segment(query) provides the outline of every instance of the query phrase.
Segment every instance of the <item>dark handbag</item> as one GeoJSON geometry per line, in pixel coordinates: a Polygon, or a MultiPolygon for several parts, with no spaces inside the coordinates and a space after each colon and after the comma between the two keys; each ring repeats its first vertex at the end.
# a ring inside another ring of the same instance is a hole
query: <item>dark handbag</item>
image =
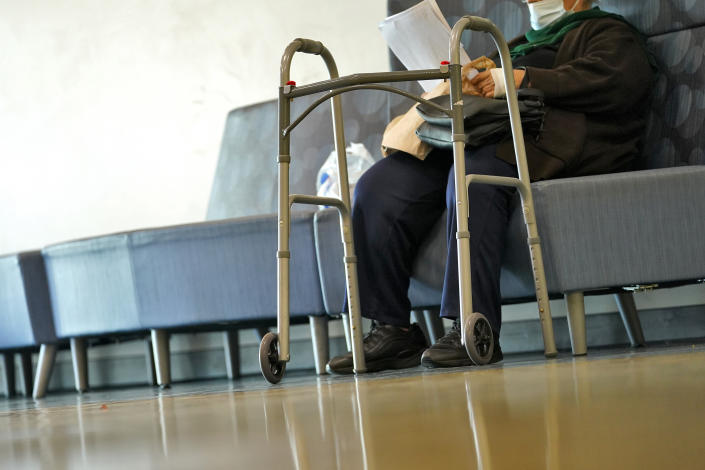
{"type": "MultiPolygon", "coordinates": [[[[506,99],[498,99],[467,95],[463,95],[463,106],[465,137],[465,142],[467,146],[477,147],[499,142],[511,134],[511,127],[509,117],[509,112],[506,99]]],[[[452,149],[452,141],[451,118],[445,114],[436,109],[421,103],[416,109],[425,122],[415,131],[420,140],[434,147],[446,149],[452,149]]],[[[520,89],[517,93],[523,131],[527,135],[538,136],[542,128],[545,112],[542,92],[534,89],[520,89]]],[[[449,98],[446,94],[429,100],[442,106],[449,106],[449,98]]]]}

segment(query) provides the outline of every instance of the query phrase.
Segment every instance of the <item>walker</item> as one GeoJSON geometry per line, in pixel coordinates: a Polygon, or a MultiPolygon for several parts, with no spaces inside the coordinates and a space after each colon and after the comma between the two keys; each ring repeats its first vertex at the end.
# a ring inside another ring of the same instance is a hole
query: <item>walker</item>
{"type": "MultiPolygon", "coordinates": [[[[333,56],[321,42],[301,38],[293,40],[286,48],[281,60],[279,96],[278,214],[277,285],[277,333],[269,332],[262,339],[259,350],[260,368],[265,379],[274,385],[281,380],[290,359],[289,260],[290,208],[294,204],[327,205],[338,209],[343,243],[354,371],[357,375],[366,371],[363,349],[355,251],[352,237],[351,212],[341,101],[339,94],[360,89],[380,90],[398,94],[436,109],[452,118],[453,150],[456,188],[478,183],[515,187],[520,193],[527,232],[546,357],[556,357],[556,350],[543,262],[535,215],[524,142],[509,51],[506,41],[497,27],[487,19],[465,15],[452,28],[450,43],[450,62],[443,62],[438,69],[354,74],[340,78],[333,56]],[[499,51],[506,86],[512,134],[519,178],[483,175],[465,175],[463,106],[460,55],[460,35],[467,29],[490,33],[499,51]],[[309,195],[289,194],[290,134],[311,111],[328,99],[331,99],[334,134],[341,199],[309,195]],[[413,94],[379,83],[425,80],[450,79],[450,110],[413,94]],[[330,80],[299,86],[289,79],[293,55],[298,52],[322,56],[330,75],[330,80]],[[290,102],[295,98],[327,91],[291,123],[290,102]]],[[[494,340],[489,322],[483,314],[472,309],[467,191],[456,190],[458,262],[462,341],[474,365],[486,365],[494,352],[494,340]]]]}

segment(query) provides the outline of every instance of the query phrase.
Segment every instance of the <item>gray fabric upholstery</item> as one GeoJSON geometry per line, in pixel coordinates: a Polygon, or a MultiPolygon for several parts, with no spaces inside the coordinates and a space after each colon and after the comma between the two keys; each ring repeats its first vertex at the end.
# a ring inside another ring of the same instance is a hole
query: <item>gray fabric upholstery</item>
{"type": "MultiPolygon", "coordinates": [[[[44,250],[59,336],[66,337],[137,331],[152,328],[167,328],[261,319],[276,319],[276,279],[277,217],[269,215],[134,231],[54,245],[44,250]]],[[[324,312],[314,251],[312,212],[293,215],[291,226],[291,312],[293,317],[324,312]]]]}
{"type": "Polygon", "coordinates": [[[28,347],[56,341],[43,258],[38,250],[0,257],[0,349],[8,349],[28,347]]]}
{"type": "MultiPolygon", "coordinates": [[[[234,110],[228,116],[208,211],[208,220],[272,213],[277,212],[277,179],[278,171],[276,160],[278,154],[277,127],[278,103],[274,100],[234,110]]],[[[291,193],[315,194],[317,172],[334,147],[330,103],[324,103],[318,107],[293,131],[291,139],[292,161],[290,168],[291,193]]],[[[388,121],[386,93],[379,91],[364,90],[342,94],[346,142],[362,142],[376,160],[381,158],[380,149],[382,132],[388,121]]],[[[305,97],[294,100],[291,113],[293,121],[314,99],[319,96],[305,97]]],[[[293,206],[294,211],[309,210],[302,206],[293,206]]]]}
{"type": "Polygon", "coordinates": [[[135,288],[135,280],[129,252],[129,233],[122,233],[58,244],[47,247],[42,251],[46,264],[48,281],[54,315],[56,331],[59,337],[69,337],[140,330],[140,326],[135,288]]]}
{"type": "Polygon", "coordinates": [[[534,194],[541,237],[545,251],[550,254],[551,271],[556,275],[550,289],[562,292],[641,283],[692,280],[705,277],[705,206],[692,201],[705,201],[705,166],[686,167],[547,181],[535,184],[534,194]]]}
{"type": "MultiPolygon", "coordinates": [[[[276,215],[251,217],[134,232],[131,236],[131,252],[142,325],[149,328],[194,325],[221,322],[277,318],[277,271],[276,267],[277,227],[276,215]]],[[[292,317],[325,313],[319,286],[319,278],[314,249],[312,215],[309,211],[292,216],[290,245],[291,255],[290,303],[292,317]]]]}
{"type": "Polygon", "coordinates": [[[699,26],[705,23],[705,3],[697,0],[601,0],[600,5],[604,10],[616,12],[624,16],[645,34],[652,36],[699,26]]]}
{"type": "Polygon", "coordinates": [[[643,160],[638,164],[642,168],[662,168],[683,165],[705,165],[705,134],[701,132],[705,118],[705,51],[702,47],[705,42],[705,26],[652,37],[648,42],[659,63],[660,75],[654,91],[652,106],[645,139],[643,160]]]}

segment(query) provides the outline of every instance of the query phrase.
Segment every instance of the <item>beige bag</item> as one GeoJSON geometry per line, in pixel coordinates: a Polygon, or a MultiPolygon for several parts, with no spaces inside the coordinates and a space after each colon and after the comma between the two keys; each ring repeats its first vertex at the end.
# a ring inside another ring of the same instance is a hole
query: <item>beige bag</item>
{"type": "MultiPolygon", "coordinates": [[[[396,117],[388,124],[383,135],[381,150],[383,156],[387,156],[395,151],[403,151],[423,160],[433,148],[429,145],[423,142],[417,137],[416,130],[424,121],[416,110],[418,103],[404,114],[396,117]]],[[[462,68],[463,84],[463,94],[480,94],[465,77],[471,68],[478,69],[490,69],[496,67],[495,62],[483,56],[468,63],[462,68]]],[[[449,81],[444,81],[431,91],[420,95],[426,99],[449,94],[449,81]]]]}

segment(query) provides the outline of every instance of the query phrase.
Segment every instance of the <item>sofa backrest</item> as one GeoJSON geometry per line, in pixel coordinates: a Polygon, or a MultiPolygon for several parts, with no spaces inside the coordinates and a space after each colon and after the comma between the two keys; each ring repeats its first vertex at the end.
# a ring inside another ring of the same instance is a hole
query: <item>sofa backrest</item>
{"type": "MultiPolygon", "coordinates": [[[[278,167],[276,162],[278,153],[277,127],[278,105],[276,99],[231,111],[227,118],[207,215],[207,219],[219,219],[277,212],[278,167]]],[[[291,193],[315,194],[317,172],[334,147],[333,130],[330,103],[324,103],[315,109],[292,133],[290,179],[291,193]]],[[[342,99],[346,142],[362,142],[376,160],[381,158],[380,147],[383,130],[388,121],[387,98],[383,91],[362,90],[344,94],[342,99]]],[[[292,108],[292,120],[296,118],[318,96],[305,97],[294,100],[292,108]]],[[[293,210],[305,210],[306,206],[295,206],[293,210]]]]}
{"type": "MultiPolygon", "coordinates": [[[[654,91],[647,129],[643,144],[643,156],[638,164],[639,168],[658,168],[685,165],[705,164],[705,133],[700,132],[705,118],[705,2],[693,0],[601,0],[600,5],[603,10],[621,14],[648,37],[648,46],[655,56],[659,67],[659,75],[654,91]]],[[[507,38],[514,38],[529,28],[528,9],[518,0],[489,1],[485,0],[436,0],[451,26],[464,14],[487,17],[497,24],[507,38]]],[[[474,57],[494,51],[494,44],[488,34],[465,32],[463,42],[470,56],[474,57]]],[[[395,14],[417,3],[420,0],[388,0],[388,14],[395,14]]],[[[401,65],[390,53],[391,69],[400,69],[401,65]]],[[[394,107],[391,113],[396,113],[400,110],[394,107]]]]}

